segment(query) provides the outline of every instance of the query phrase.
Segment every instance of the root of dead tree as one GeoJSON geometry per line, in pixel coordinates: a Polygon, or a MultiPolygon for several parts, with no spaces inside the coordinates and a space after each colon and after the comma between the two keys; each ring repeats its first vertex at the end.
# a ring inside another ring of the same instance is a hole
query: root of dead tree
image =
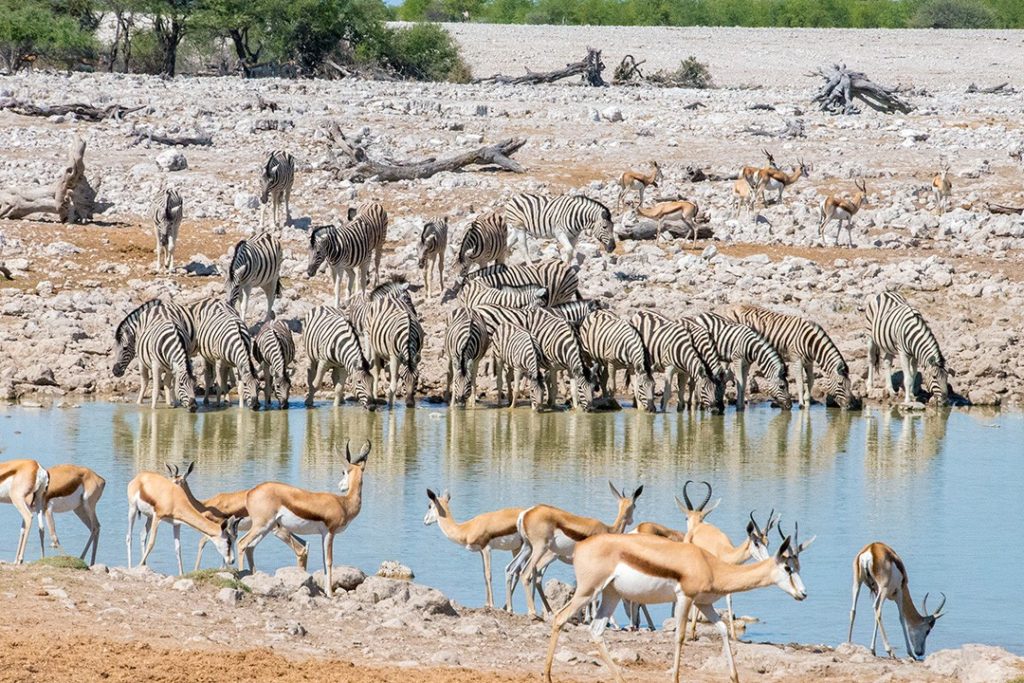
{"type": "Polygon", "coordinates": [[[568,64],[564,68],[547,72],[534,72],[527,69],[527,74],[520,76],[510,76],[498,74],[485,78],[475,79],[473,83],[489,83],[518,85],[550,83],[577,75],[581,75],[585,83],[591,86],[599,87],[607,85],[601,74],[605,67],[601,57],[601,51],[589,47],[587,53],[583,60],[568,64]]]}
{"type": "Polygon", "coordinates": [[[825,82],[813,100],[823,111],[834,114],[856,114],[860,111],[854,103],[858,99],[871,108],[884,113],[909,113],[913,107],[900,97],[898,89],[879,85],[873,82],[863,73],[849,70],[844,65],[833,65],[830,69],[820,68],[808,76],[821,77],[825,82]]]}
{"type": "Polygon", "coordinates": [[[125,115],[142,109],[142,106],[134,107],[128,107],[118,104],[111,105],[104,108],[100,108],[85,104],[45,105],[39,105],[12,99],[0,100],[0,109],[5,109],[20,115],[46,117],[58,115],[74,114],[77,118],[95,122],[111,118],[115,120],[122,120],[125,115]]]}
{"type": "MultiPolygon", "coordinates": [[[[625,240],[654,240],[657,236],[657,222],[648,219],[644,219],[628,227],[620,227],[616,232],[617,238],[625,240]]],[[[693,233],[689,227],[679,222],[665,222],[661,232],[674,238],[693,240],[693,233]]],[[[706,224],[696,224],[697,239],[712,239],[714,230],[706,224]]]]}
{"type": "Polygon", "coordinates": [[[637,61],[633,55],[627,54],[616,68],[613,74],[613,83],[617,85],[633,84],[642,82],[646,79],[639,67],[647,61],[645,60],[637,61]]]}
{"type": "Polygon", "coordinates": [[[69,150],[67,163],[56,181],[50,187],[38,184],[0,190],[0,218],[19,219],[35,213],[47,213],[56,214],[62,223],[77,223],[90,220],[94,214],[103,209],[97,202],[98,185],[94,188],[86,177],[84,159],[86,142],[75,135],[69,150]]]}
{"type": "Polygon", "coordinates": [[[967,93],[1011,95],[1017,93],[1016,89],[1010,86],[1008,82],[1003,82],[1003,83],[987,88],[981,88],[972,82],[966,90],[967,93]]]}
{"type": "Polygon", "coordinates": [[[147,147],[153,143],[171,146],[211,146],[213,143],[212,135],[205,133],[200,133],[195,136],[173,136],[163,135],[150,130],[134,127],[131,135],[133,139],[132,145],[137,145],[141,143],[145,143],[147,147]]]}

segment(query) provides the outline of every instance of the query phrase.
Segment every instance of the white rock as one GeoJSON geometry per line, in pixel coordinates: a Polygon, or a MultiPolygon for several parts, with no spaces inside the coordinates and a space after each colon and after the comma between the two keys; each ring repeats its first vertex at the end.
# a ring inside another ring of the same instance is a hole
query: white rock
{"type": "Polygon", "coordinates": [[[168,150],[161,152],[156,158],[156,163],[163,171],[172,172],[186,169],[188,164],[184,154],[175,150],[168,150]]]}
{"type": "Polygon", "coordinates": [[[623,115],[621,109],[615,106],[610,106],[601,111],[601,117],[610,122],[616,122],[623,121],[623,115]]]}

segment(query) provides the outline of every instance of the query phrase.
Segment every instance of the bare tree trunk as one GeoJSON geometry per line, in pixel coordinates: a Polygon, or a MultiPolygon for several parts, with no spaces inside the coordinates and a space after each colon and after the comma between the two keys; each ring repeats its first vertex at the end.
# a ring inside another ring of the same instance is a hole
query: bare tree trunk
{"type": "Polygon", "coordinates": [[[417,162],[388,162],[366,159],[347,170],[343,170],[340,174],[355,182],[373,178],[380,182],[427,178],[444,171],[454,171],[470,165],[496,165],[505,170],[520,173],[524,169],[510,157],[524,145],[527,140],[520,138],[507,140],[440,160],[430,159],[417,162]]]}
{"type": "Polygon", "coordinates": [[[49,213],[56,214],[62,223],[76,223],[91,219],[95,212],[100,208],[96,200],[98,189],[92,186],[85,175],[84,155],[86,147],[86,142],[76,135],[70,146],[67,163],[55,183],[51,186],[37,185],[0,190],[0,218],[19,219],[35,213],[49,213]]]}
{"type": "Polygon", "coordinates": [[[585,58],[578,62],[567,64],[564,68],[548,72],[533,72],[528,69],[525,75],[514,77],[497,74],[487,78],[476,79],[474,83],[527,84],[549,83],[576,75],[581,75],[586,83],[593,86],[606,86],[601,74],[605,67],[601,57],[601,51],[589,47],[585,58]]]}

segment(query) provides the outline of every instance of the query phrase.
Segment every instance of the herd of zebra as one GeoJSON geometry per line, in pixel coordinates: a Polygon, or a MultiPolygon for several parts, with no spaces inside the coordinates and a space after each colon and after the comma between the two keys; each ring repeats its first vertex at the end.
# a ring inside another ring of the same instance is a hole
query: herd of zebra
{"type": "MultiPolygon", "coordinates": [[[[581,233],[591,233],[609,252],[616,247],[610,210],[596,200],[574,194],[551,198],[524,193],[511,199],[503,212],[484,213],[467,227],[458,250],[458,276],[446,290],[444,255],[448,248],[447,218],[428,219],[420,234],[418,263],[429,302],[436,270],[444,304],[458,300],[448,311],[444,346],[447,368],[445,399],[454,404],[476,403],[478,369],[488,352],[492,354],[498,402],[515,406],[524,382],[533,408],[556,406],[559,373],[567,375],[567,403],[584,411],[594,406],[595,396],[614,401],[617,371],[623,369],[637,409],[655,411],[655,371],[664,375],[659,409],[666,410],[676,386],[678,408],[724,410],[727,383],[734,384],[737,410],[743,410],[752,373],[760,375],[759,387],[777,406],[791,408],[788,365],[795,365],[796,398],[801,406],[809,406],[817,369],[820,389],[842,408],[854,403],[849,366],[827,332],[816,322],[750,305],[735,306],[721,313],[704,311],[674,321],[651,308],[635,312],[627,319],[612,312],[607,301],[580,297],[578,267],[570,265],[581,233]],[[556,239],[563,258],[531,262],[526,237],[556,239]],[[506,256],[518,243],[525,263],[506,266],[506,256]]],[[[190,358],[203,357],[204,403],[227,395],[231,373],[242,403],[258,410],[261,385],[266,404],[287,407],[295,352],[293,330],[301,330],[308,361],[306,405],[310,405],[329,370],[334,384],[334,405],[340,405],[349,378],[359,403],[372,410],[380,397],[383,368],[388,367],[387,404],[392,406],[401,384],[407,405],[414,405],[425,333],[407,281],[396,279],[381,283],[380,264],[388,229],[388,213],[379,203],[369,202],[349,209],[345,224],[311,228],[309,236],[307,275],[311,278],[327,265],[334,285],[334,306],[318,306],[290,325],[274,316],[273,305],[281,290],[282,247],[277,235],[281,202],[287,224],[295,160],[284,151],[271,152],[262,172],[261,201],[273,203],[273,227],[267,227],[264,212],[256,234],[235,244],[227,276],[226,295],[184,304],[151,300],[132,310],[116,329],[114,375],[120,377],[136,355],[141,363],[140,404],[151,381],[153,408],[162,386],[168,402],[196,409],[196,382],[190,358]],[[252,289],[263,289],[267,303],[265,322],[251,330],[244,322],[252,289]],[[341,294],[343,277],[349,278],[344,307],[341,294]],[[371,264],[374,286],[368,287],[371,264]]],[[[946,364],[936,339],[919,312],[898,293],[886,292],[873,297],[866,309],[870,333],[868,387],[873,385],[875,368],[884,361],[889,392],[893,397],[892,359],[900,357],[906,403],[915,401],[918,371],[935,401],[945,403],[949,395],[946,364]]],[[[158,266],[172,262],[174,235],[162,240],[166,226],[181,222],[181,197],[172,190],[163,190],[156,211],[158,266]]]]}

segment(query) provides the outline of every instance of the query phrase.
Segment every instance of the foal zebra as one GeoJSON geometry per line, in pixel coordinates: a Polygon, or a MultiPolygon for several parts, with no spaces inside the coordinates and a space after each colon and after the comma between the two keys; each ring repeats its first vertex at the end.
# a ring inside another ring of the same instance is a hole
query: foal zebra
{"type": "Polygon", "coordinates": [[[287,324],[281,320],[268,320],[261,327],[253,340],[252,353],[254,362],[261,368],[266,406],[269,410],[272,404],[272,392],[278,401],[280,409],[287,409],[291,385],[291,366],[295,356],[295,348],[292,333],[287,324]]]}
{"type": "Polygon", "coordinates": [[[137,319],[136,352],[140,360],[141,384],[137,403],[142,404],[146,385],[152,377],[151,408],[156,408],[161,385],[165,390],[167,403],[171,404],[171,386],[173,381],[176,399],[191,412],[196,412],[196,384],[186,342],[181,329],[163,307],[159,306],[147,306],[137,319]]]}
{"type": "Polygon", "coordinates": [[[663,371],[665,375],[660,410],[665,411],[671,398],[673,379],[676,379],[678,392],[677,411],[682,412],[688,404],[695,409],[694,393],[702,407],[719,412],[724,412],[723,393],[721,383],[702,359],[694,345],[691,327],[669,319],[651,311],[644,310],[634,314],[629,322],[639,331],[641,339],[648,350],[652,369],[663,371]]]}
{"type": "Polygon", "coordinates": [[[471,266],[483,267],[492,262],[503,265],[508,252],[508,234],[504,217],[500,212],[490,212],[473,220],[464,235],[459,249],[458,258],[460,269],[460,275],[465,275],[471,266]]]}
{"type": "Polygon", "coordinates": [[[542,374],[543,353],[536,338],[526,329],[511,323],[503,323],[496,327],[491,338],[491,342],[496,364],[497,389],[499,402],[504,400],[501,380],[505,380],[509,389],[510,399],[509,408],[515,408],[520,385],[523,379],[527,378],[532,410],[539,410],[543,397],[544,378],[542,374]]]}
{"type": "Polygon", "coordinates": [[[168,273],[173,271],[174,250],[183,214],[183,203],[179,192],[173,189],[165,189],[160,192],[153,205],[153,213],[156,243],[156,267],[158,271],[166,269],[168,273]]]}
{"type": "Polygon", "coordinates": [[[197,351],[204,361],[204,380],[205,386],[204,405],[209,404],[211,388],[215,386],[216,403],[220,405],[222,393],[230,405],[227,377],[229,365],[234,370],[241,405],[247,405],[255,411],[260,408],[257,374],[252,355],[252,339],[244,323],[232,307],[208,307],[203,313],[197,327],[197,351]]]}
{"type": "Polygon", "coordinates": [[[239,241],[236,245],[229,268],[226,284],[228,303],[239,308],[240,315],[244,319],[246,315],[250,292],[255,286],[264,290],[267,301],[267,319],[274,318],[273,305],[275,297],[281,293],[280,278],[280,271],[283,260],[281,244],[277,237],[268,232],[261,232],[251,238],[239,241]]]}
{"type": "Polygon", "coordinates": [[[825,393],[832,396],[840,407],[849,408],[852,394],[848,366],[838,348],[821,326],[814,322],[795,316],[783,314],[752,305],[739,305],[731,308],[728,313],[729,317],[754,329],[774,347],[784,362],[797,362],[798,370],[796,376],[798,399],[801,406],[806,407],[810,406],[815,364],[819,366],[823,374],[822,382],[825,393]]]}
{"type": "Polygon", "coordinates": [[[901,294],[891,291],[878,294],[869,301],[866,312],[870,335],[868,354],[869,358],[867,385],[869,389],[874,385],[874,374],[880,362],[884,362],[884,375],[886,390],[893,399],[899,393],[894,389],[892,381],[892,364],[894,357],[898,355],[903,373],[904,402],[909,404],[915,400],[914,387],[919,367],[923,369],[922,376],[928,383],[928,391],[940,405],[947,404],[949,395],[948,372],[945,359],[934,335],[918,310],[909,304],[901,294]]]}
{"type": "Polygon", "coordinates": [[[446,294],[442,300],[442,304],[455,297],[469,281],[479,280],[493,287],[520,287],[531,286],[547,288],[548,294],[548,305],[553,306],[579,299],[578,289],[579,284],[577,267],[568,265],[558,260],[545,260],[537,264],[509,266],[498,264],[479,269],[457,277],[454,285],[446,294]]]}
{"type": "Polygon", "coordinates": [[[424,286],[427,298],[431,296],[432,292],[430,281],[431,269],[436,270],[441,290],[444,291],[444,259],[447,246],[448,224],[446,217],[439,217],[426,222],[421,232],[418,251],[418,268],[423,269],[424,286]]]}
{"type": "Polygon", "coordinates": [[[480,280],[474,280],[466,284],[459,293],[459,299],[464,306],[471,307],[484,304],[512,308],[546,307],[548,298],[547,288],[533,286],[495,288],[480,280]]]}
{"type": "Polygon", "coordinates": [[[650,356],[637,329],[611,312],[598,309],[585,317],[580,328],[580,337],[585,351],[601,368],[599,376],[602,393],[606,398],[614,398],[616,387],[615,375],[617,369],[622,368],[633,376],[634,408],[654,412],[654,382],[651,372],[650,356]]]}
{"type": "Polygon", "coordinates": [[[751,366],[755,365],[765,379],[764,386],[765,392],[784,409],[790,409],[793,403],[789,392],[786,366],[772,345],[752,328],[711,312],[705,312],[687,319],[707,330],[714,341],[720,356],[728,363],[732,362],[732,373],[736,386],[736,408],[739,412],[745,409],[745,391],[751,366]]]}
{"type": "Polygon", "coordinates": [[[292,155],[282,150],[275,150],[270,152],[263,168],[260,181],[261,194],[260,198],[261,210],[260,223],[261,227],[265,225],[267,202],[272,203],[273,223],[275,227],[279,225],[279,212],[282,199],[285,207],[285,224],[290,223],[290,196],[294,180],[295,161],[292,155]]]}
{"type": "Polygon", "coordinates": [[[607,252],[612,252],[616,246],[610,210],[602,203],[584,196],[563,195],[555,198],[551,198],[533,194],[521,194],[512,198],[506,206],[505,217],[509,232],[508,246],[510,250],[518,243],[525,262],[531,263],[528,251],[527,235],[536,238],[555,238],[561,247],[563,261],[572,262],[580,233],[587,230],[603,245],[607,252]]]}
{"type": "Polygon", "coordinates": [[[418,380],[418,369],[424,337],[424,333],[414,310],[391,296],[371,300],[366,318],[366,334],[369,340],[370,360],[373,371],[373,395],[375,399],[379,394],[380,375],[385,361],[389,363],[389,385],[387,397],[388,406],[392,408],[400,379],[404,382],[406,390],[406,407],[415,406],[415,393],[418,380]]]}
{"type": "Polygon", "coordinates": [[[458,307],[449,312],[444,340],[444,350],[447,357],[447,400],[457,405],[465,405],[468,401],[471,407],[476,404],[476,379],[479,362],[486,354],[490,341],[486,325],[480,316],[467,307],[458,307]]]}
{"type": "Polygon", "coordinates": [[[361,347],[358,333],[342,311],[334,307],[320,306],[312,309],[307,313],[303,327],[303,342],[310,364],[307,374],[307,394],[305,400],[306,407],[314,406],[314,394],[321,384],[326,370],[331,370],[335,391],[334,406],[341,406],[345,382],[349,376],[353,378],[357,397],[363,407],[372,411],[375,407],[370,395],[371,376],[369,370],[369,363],[361,347]]]}

